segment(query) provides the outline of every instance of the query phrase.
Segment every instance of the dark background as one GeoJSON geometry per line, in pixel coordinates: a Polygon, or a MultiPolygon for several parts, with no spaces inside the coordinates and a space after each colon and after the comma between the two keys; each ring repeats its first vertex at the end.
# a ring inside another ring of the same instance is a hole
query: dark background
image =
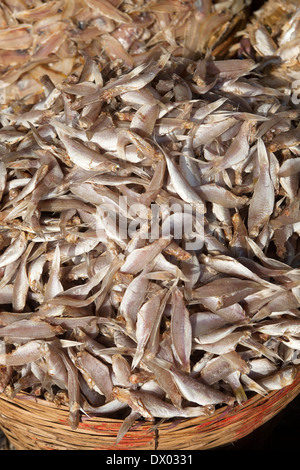
{"type": "Polygon", "coordinates": [[[299,445],[299,432],[300,410],[300,393],[292,402],[287,405],[285,409],[284,409],[270,420],[247,436],[234,443],[218,448],[217,450],[228,451],[259,450],[272,451],[297,450],[299,445]]]}

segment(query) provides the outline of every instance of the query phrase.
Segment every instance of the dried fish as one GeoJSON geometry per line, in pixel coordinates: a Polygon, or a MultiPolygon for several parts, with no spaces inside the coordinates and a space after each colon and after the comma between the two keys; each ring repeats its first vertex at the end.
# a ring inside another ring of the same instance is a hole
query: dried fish
{"type": "Polygon", "coordinates": [[[299,54],[299,15],[294,7],[282,19],[282,31],[264,14],[245,26],[246,2],[152,1],[71,1],[51,0],[47,2],[6,2],[0,17],[1,116],[0,121],[0,390],[10,387],[57,401],[60,393],[68,398],[70,428],[76,429],[84,413],[125,418],[116,441],[120,442],[135,421],[209,416],[222,406],[241,404],[255,393],[263,395],[292,383],[300,356],[299,191],[299,114],[292,85],[299,77],[296,61],[299,54]],[[235,34],[239,25],[245,29],[235,34]]]}
{"type": "Polygon", "coordinates": [[[160,418],[183,417],[208,416],[212,414],[212,408],[200,406],[201,407],[187,407],[179,409],[158,398],[153,394],[142,391],[131,391],[118,388],[114,388],[114,397],[121,402],[126,403],[135,411],[148,420],[152,420],[156,417],[160,418]]]}

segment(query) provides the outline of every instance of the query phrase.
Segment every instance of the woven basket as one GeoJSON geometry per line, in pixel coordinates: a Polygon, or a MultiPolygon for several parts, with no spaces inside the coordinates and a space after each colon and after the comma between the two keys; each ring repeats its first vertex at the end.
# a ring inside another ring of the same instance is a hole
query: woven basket
{"type": "Polygon", "coordinates": [[[58,407],[52,403],[31,396],[25,393],[20,393],[12,400],[0,394],[0,427],[17,450],[146,450],[201,450],[212,449],[236,441],[250,433],[269,420],[286,407],[300,393],[300,370],[294,382],[290,385],[278,391],[271,392],[264,397],[256,395],[240,405],[232,407],[228,406],[222,407],[211,417],[169,421],[164,422],[154,429],[152,423],[146,422],[137,422],[124,437],[120,443],[116,446],[115,441],[121,422],[120,420],[83,416],[80,425],[76,431],[71,430],[68,423],[68,408],[64,406],[58,407]]]}

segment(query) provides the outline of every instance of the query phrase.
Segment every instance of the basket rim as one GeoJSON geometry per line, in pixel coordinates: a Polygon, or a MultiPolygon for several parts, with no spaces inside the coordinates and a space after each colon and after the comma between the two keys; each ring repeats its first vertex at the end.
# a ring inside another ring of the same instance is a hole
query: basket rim
{"type": "MultiPolygon", "coordinates": [[[[240,404],[236,403],[232,405],[223,405],[216,408],[214,413],[210,416],[203,416],[188,418],[172,418],[163,420],[157,427],[168,427],[175,422],[180,424],[180,422],[193,424],[219,421],[224,417],[235,416],[247,412],[249,408],[262,406],[270,401],[275,402],[280,399],[285,398],[289,401],[290,394],[294,395],[300,393],[300,364],[297,368],[297,373],[293,383],[280,389],[271,391],[264,396],[256,393],[240,404]]],[[[38,397],[24,391],[18,391],[14,397],[7,396],[4,392],[0,393],[0,399],[25,409],[27,403],[31,409],[35,405],[42,407],[45,413],[47,409],[58,414],[63,413],[69,414],[69,406],[64,404],[59,405],[44,398],[38,397]]],[[[119,424],[123,424],[123,419],[99,415],[94,413],[81,414],[80,424],[94,421],[109,422],[119,424]]],[[[143,426],[145,423],[149,427],[149,421],[137,420],[143,426]]]]}
{"type": "MultiPolygon", "coordinates": [[[[300,393],[300,365],[297,368],[297,374],[292,384],[286,386],[278,390],[271,391],[264,396],[258,394],[254,394],[241,404],[227,405],[219,406],[211,416],[202,416],[191,418],[178,418],[162,420],[157,423],[156,419],[154,423],[144,420],[138,420],[133,424],[132,428],[138,428],[142,431],[151,429],[154,425],[160,435],[173,428],[177,432],[189,429],[197,429],[198,432],[204,432],[213,429],[214,427],[223,425],[224,429],[228,426],[237,425],[239,420],[245,420],[245,423],[251,416],[254,426],[250,432],[273,417],[300,393]]],[[[69,407],[63,404],[59,406],[55,403],[39,397],[34,396],[27,392],[20,391],[13,398],[7,397],[4,393],[0,393],[0,401],[8,403],[17,410],[29,410],[36,413],[42,410],[41,421],[47,421],[49,417],[52,423],[56,421],[67,429],[69,428],[68,420],[69,412],[69,407]]],[[[90,413],[89,415],[82,414],[78,428],[80,431],[87,427],[91,429],[98,424],[109,424],[114,427],[117,431],[123,422],[123,419],[100,416],[95,414],[90,413]]],[[[1,408],[0,410],[0,428],[1,426],[1,408]]]]}

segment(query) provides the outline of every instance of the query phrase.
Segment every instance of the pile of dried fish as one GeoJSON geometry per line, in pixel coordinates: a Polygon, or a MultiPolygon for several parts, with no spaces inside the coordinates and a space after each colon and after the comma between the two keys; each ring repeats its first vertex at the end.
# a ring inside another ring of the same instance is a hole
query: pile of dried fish
{"type": "Polygon", "coordinates": [[[172,55],[167,49],[155,60],[141,63],[129,69],[101,66],[89,56],[82,68],[57,84],[45,75],[43,96],[35,104],[11,103],[1,112],[0,147],[1,152],[0,171],[0,254],[0,391],[12,396],[22,390],[58,403],[69,403],[71,428],[76,429],[82,414],[125,418],[118,436],[118,442],[137,419],[149,420],[211,415],[218,406],[243,402],[254,393],[263,395],[293,382],[300,358],[299,157],[299,108],[293,104],[291,88],[283,89],[265,81],[257,62],[251,59],[215,60],[208,55],[200,59],[172,55]]]}
{"type": "Polygon", "coordinates": [[[128,70],[159,56],[164,49],[175,55],[189,57],[204,53],[207,48],[212,49],[214,54],[224,54],[230,45],[236,41],[235,30],[245,27],[249,12],[249,0],[229,0],[225,2],[206,0],[202,1],[196,0],[185,1],[175,0],[48,0],[44,3],[40,0],[2,0],[0,6],[0,89],[1,97],[5,89],[6,100],[22,100],[30,104],[34,104],[43,92],[43,76],[48,75],[55,84],[59,83],[69,75],[81,69],[86,57],[96,58],[101,67],[113,67],[120,68],[120,64],[128,70]]]}
{"type": "Polygon", "coordinates": [[[299,105],[300,75],[299,61],[298,59],[300,51],[300,13],[298,0],[292,0],[280,1],[275,3],[271,0],[264,2],[261,8],[254,12],[253,16],[246,26],[245,30],[241,30],[237,32],[237,36],[241,37],[241,41],[231,46],[229,55],[238,53],[241,57],[251,58],[260,65],[257,70],[261,73],[261,83],[265,84],[273,83],[273,86],[283,91],[291,88],[295,103],[299,105]]]}

